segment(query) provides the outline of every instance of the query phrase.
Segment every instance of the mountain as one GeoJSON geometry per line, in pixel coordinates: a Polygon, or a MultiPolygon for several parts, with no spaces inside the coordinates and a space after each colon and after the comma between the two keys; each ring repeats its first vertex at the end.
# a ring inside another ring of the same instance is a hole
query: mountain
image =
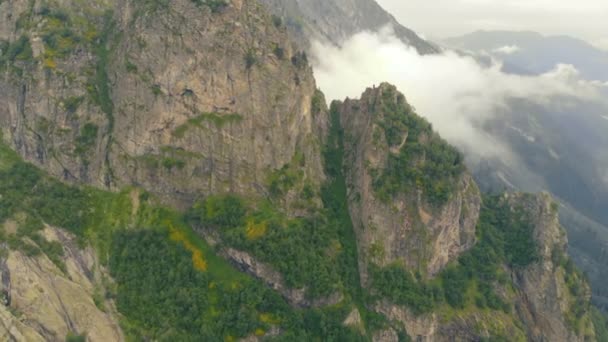
{"type": "Polygon", "coordinates": [[[367,89],[359,98],[328,104],[318,89],[305,54],[290,39],[288,28],[256,1],[182,0],[167,1],[123,0],[103,2],[0,1],[0,270],[1,274],[0,337],[10,341],[236,340],[337,341],[469,340],[600,341],[605,323],[590,307],[590,287],[567,255],[567,238],[558,221],[558,207],[548,194],[481,194],[460,153],[441,138],[390,83],[367,89]]]}
{"type": "MultiPolygon", "coordinates": [[[[594,289],[595,302],[604,308],[606,299],[606,286],[603,280],[608,274],[603,262],[608,245],[608,222],[605,209],[608,198],[608,183],[606,183],[605,172],[608,161],[605,151],[608,141],[604,133],[608,128],[608,122],[600,116],[605,107],[598,107],[586,102],[563,99],[563,103],[567,102],[571,105],[548,108],[518,100],[511,101],[508,109],[505,113],[486,125],[484,130],[508,144],[521,162],[514,164],[497,159],[483,160],[473,168],[475,176],[485,191],[498,191],[507,188],[528,191],[547,190],[554,194],[562,204],[560,212],[563,224],[569,232],[571,252],[577,263],[589,276],[594,289]]],[[[555,103],[559,103],[560,99],[554,99],[555,103]]]]}
{"type": "MultiPolygon", "coordinates": [[[[594,290],[594,302],[601,307],[606,308],[608,289],[603,281],[608,274],[604,261],[608,245],[608,218],[606,208],[608,201],[608,179],[606,173],[608,158],[606,153],[608,122],[605,117],[608,110],[608,103],[575,99],[564,96],[560,98],[553,98],[550,106],[534,104],[521,99],[511,99],[507,108],[491,122],[487,123],[483,130],[508,144],[520,160],[521,164],[506,163],[500,160],[485,160],[472,166],[476,177],[486,191],[508,188],[530,191],[548,190],[562,202],[561,218],[571,238],[571,252],[576,262],[588,274],[594,290]]],[[[504,71],[517,74],[536,75],[548,72],[560,64],[571,64],[579,71],[582,78],[590,81],[599,80],[606,81],[608,61],[608,54],[582,41],[568,37],[547,37],[531,32],[490,32],[481,31],[460,37],[447,39],[448,45],[483,55],[489,55],[502,62],[504,71]]]]}
{"type": "Polygon", "coordinates": [[[309,45],[311,40],[315,39],[323,41],[328,41],[338,46],[353,35],[362,31],[370,31],[375,32],[388,25],[393,28],[397,37],[407,44],[414,47],[422,54],[426,54],[439,52],[439,48],[433,44],[421,39],[416,33],[400,24],[396,19],[373,0],[339,0],[333,1],[311,0],[260,0],[279,18],[283,18],[295,38],[305,47],[309,45]]]}
{"type": "Polygon", "coordinates": [[[445,45],[458,49],[491,55],[505,62],[504,71],[519,74],[541,74],[551,71],[558,64],[571,64],[578,70],[585,79],[591,80],[608,81],[608,52],[601,50],[582,40],[567,36],[546,36],[533,32],[493,31],[478,31],[463,36],[449,38],[444,41],[445,45]]]}

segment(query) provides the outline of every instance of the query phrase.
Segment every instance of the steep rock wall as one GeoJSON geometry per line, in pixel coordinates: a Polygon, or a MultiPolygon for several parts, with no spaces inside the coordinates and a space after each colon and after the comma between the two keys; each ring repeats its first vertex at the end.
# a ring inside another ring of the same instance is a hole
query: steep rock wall
{"type": "Polygon", "coordinates": [[[59,229],[46,227],[43,235],[47,240],[61,242],[65,254],[60,260],[66,267],[61,269],[45,255],[29,256],[20,251],[4,250],[5,256],[1,261],[2,285],[4,302],[0,307],[0,339],[8,341],[64,341],[68,333],[76,335],[85,335],[89,341],[122,341],[124,338],[112,303],[101,294],[97,294],[101,287],[103,271],[100,267],[94,250],[90,248],[81,249],[73,236],[59,229]]]}
{"type": "MultiPolygon", "coordinates": [[[[383,83],[380,87],[366,90],[360,100],[348,100],[338,105],[345,136],[346,172],[347,183],[349,187],[349,206],[355,230],[358,236],[361,276],[364,284],[367,276],[366,268],[370,262],[383,266],[396,262],[401,263],[413,270],[432,275],[437,274],[449,261],[453,260],[461,253],[472,247],[475,241],[475,227],[479,213],[480,197],[477,187],[469,174],[465,172],[452,180],[457,184],[454,192],[446,202],[439,206],[430,205],[415,186],[406,191],[397,193],[388,200],[380,199],[374,185],[374,171],[386,169],[390,154],[399,154],[402,150],[410,147],[407,141],[407,126],[402,143],[390,147],[381,128],[385,115],[383,103],[388,103],[409,108],[403,97],[393,86],[383,83]]],[[[414,112],[400,114],[415,116],[414,112]]]]}
{"type": "Polygon", "coordinates": [[[176,204],[189,202],[197,195],[230,191],[245,195],[263,196],[267,173],[288,164],[297,152],[305,156],[305,175],[314,184],[320,184],[323,176],[319,150],[327,120],[323,112],[314,113],[311,107],[316,85],[304,54],[292,49],[285,27],[274,25],[266,11],[254,1],[236,1],[214,8],[188,0],[173,1],[169,4],[137,1],[120,1],[82,6],[71,1],[58,3],[39,1],[12,0],[1,4],[2,13],[13,13],[3,24],[0,39],[14,46],[19,37],[25,37],[33,53],[6,63],[0,74],[0,117],[4,139],[24,157],[63,179],[113,189],[132,184],[142,186],[176,204]],[[54,25],[60,25],[74,35],[73,44],[63,51],[47,42],[54,29],[54,25]],[[59,12],[64,24],[55,23],[59,12]]]}

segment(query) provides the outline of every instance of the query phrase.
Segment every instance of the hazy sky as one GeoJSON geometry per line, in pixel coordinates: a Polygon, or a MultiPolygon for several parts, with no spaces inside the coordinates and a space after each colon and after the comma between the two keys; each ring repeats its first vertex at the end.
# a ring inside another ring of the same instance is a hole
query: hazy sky
{"type": "Polygon", "coordinates": [[[608,49],[608,0],[377,0],[382,6],[390,12],[404,25],[431,39],[442,38],[466,33],[480,29],[493,30],[531,30],[546,34],[565,34],[585,39],[590,42],[608,49]]]}

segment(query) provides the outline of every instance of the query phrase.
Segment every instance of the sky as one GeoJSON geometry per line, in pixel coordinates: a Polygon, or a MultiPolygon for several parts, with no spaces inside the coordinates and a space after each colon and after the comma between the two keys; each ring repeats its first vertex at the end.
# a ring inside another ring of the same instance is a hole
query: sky
{"type": "Polygon", "coordinates": [[[608,50],[608,0],[376,0],[379,4],[394,15],[403,25],[412,29],[426,38],[437,40],[443,38],[460,35],[481,29],[486,30],[530,30],[549,35],[568,35],[584,39],[593,44],[608,50]]]}

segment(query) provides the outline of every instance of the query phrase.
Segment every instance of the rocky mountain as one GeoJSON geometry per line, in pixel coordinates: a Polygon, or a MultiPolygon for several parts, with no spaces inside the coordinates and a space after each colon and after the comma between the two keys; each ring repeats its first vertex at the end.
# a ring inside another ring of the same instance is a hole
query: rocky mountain
{"type": "Polygon", "coordinates": [[[170,200],[192,200],[197,193],[233,191],[245,194],[258,192],[268,170],[277,169],[290,162],[298,150],[308,158],[306,174],[318,184],[322,175],[318,149],[324,124],[312,116],[310,107],[315,88],[311,70],[303,56],[290,48],[286,28],[274,25],[267,13],[260,10],[254,2],[238,2],[219,14],[196,2],[182,1],[174,4],[152,1],[122,1],[103,6],[96,4],[83,6],[69,2],[59,8],[40,2],[3,2],[4,27],[0,39],[9,43],[2,82],[2,131],[6,140],[28,160],[46,168],[50,173],[67,181],[87,183],[115,190],[129,184],[139,184],[159,194],[171,194],[170,200]],[[110,9],[122,15],[106,15],[110,9]]]}
{"type": "Polygon", "coordinates": [[[590,290],[583,275],[575,268],[566,253],[567,239],[557,220],[557,207],[548,195],[481,195],[459,152],[440,138],[394,86],[386,84],[366,90],[360,99],[332,103],[329,109],[316,85],[305,54],[290,40],[289,25],[254,0],[117,0],[105,2],[4,0],[0,2],[0,248],[1,289],[0,334],[5,340],[98,341],[149,340],[301,341],[320,340],[357,341],[438,341],[468,340],[600,341],[604,322],[589,309],[590,290]]]}
{"type": "Polygon", "coordinates": [[[396,19],[373,0],[339,0],[333,1],[311,0],[261,0],[275,15],[278,20],[284,20],[294,38],[299,42],[301,46],[308,47],[311,40],[329,41],[337,46],[355,34],[365,30],[375,32],[388,25],[394,29],[396,36],[408,45],[412,46],[422,54],[427,54],[439,52],[439,48],[433,44],[421,39],[416,33],[400,24],[396,19]]]}

